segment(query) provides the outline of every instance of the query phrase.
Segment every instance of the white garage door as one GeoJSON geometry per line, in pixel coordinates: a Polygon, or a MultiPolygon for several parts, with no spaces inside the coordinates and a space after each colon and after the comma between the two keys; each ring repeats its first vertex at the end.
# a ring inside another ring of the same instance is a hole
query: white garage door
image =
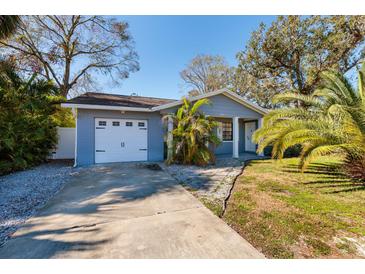
{"type": "Polygon", "coordinates": [[[147,161],[147,120],[112,119],[96,118],[95,121],[95,163],[121,162],[132,161],[147,161]]]}

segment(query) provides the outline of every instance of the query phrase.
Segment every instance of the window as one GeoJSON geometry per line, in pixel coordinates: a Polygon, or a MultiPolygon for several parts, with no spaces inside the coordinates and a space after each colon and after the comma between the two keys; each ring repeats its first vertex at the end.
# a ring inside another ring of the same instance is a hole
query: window
{"type": "Polygon", "coordinates": [[[113,121],[112,124],[114,126],[120,126],[120,122],[116,121],[113,121]]]}
{"type": "Polygon", "coordinates": [[[128,127],[133,126],[133,123],[131,122],[126,122],[126,126],[130,126],[128,127]]]}
{"type": "Polygon", "coordinates": [[[138,122],[138,126],[140,127],[144,127],[145,125],[145,123],[143,122],[138,122]]]}
{"type": "Polygon", "coordinates": [[[100,121],[98,122],[99,126],[106,126],[106,124],[107,126],[106,121],[100,121]]]}
{"type": "Polygon", "coordinates": [[[232,136],[233,138],[232,130],[233,132],[232,127],[232,122],[222,122],[222,140],[225,141],[231,141],[233,140],[232,136]]]}

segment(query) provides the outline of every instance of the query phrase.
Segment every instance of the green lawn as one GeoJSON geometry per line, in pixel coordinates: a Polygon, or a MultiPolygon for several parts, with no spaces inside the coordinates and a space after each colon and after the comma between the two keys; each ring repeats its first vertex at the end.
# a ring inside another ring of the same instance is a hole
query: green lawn
{"type": "Polygon", "coordinates": [[[306,172],[302,173],[298,170],[298,158],[285,159],[281,161],[267,160],[252,161],[237,180],[225,214],[223,218],[245,238],[269,258],[349,258],[365,256],[359,251],[359,244],[365,251],[365,185],[347,178],[342,173],[337,159],[329,157],[324,157],[309,166],[306,172]]]}

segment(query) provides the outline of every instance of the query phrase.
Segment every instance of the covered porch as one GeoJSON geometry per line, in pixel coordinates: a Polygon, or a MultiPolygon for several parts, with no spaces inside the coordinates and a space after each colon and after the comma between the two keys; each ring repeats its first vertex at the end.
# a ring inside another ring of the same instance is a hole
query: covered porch
{"type": "MultiPolygon", "coordinates": [[[[221,144],[215,147],[212,147],[217,158],[225,158],[229,157],[237,159],[242,159],[243,161],[253,159],[258,156],[265,156],[262,154],[256,154],[257,147],[252,139],[252,135],[256,130],[262,126],[262,118],[236,117],[221,117],[211,116],[218,122],[218,126],[215,131],[216,134],[221,141],[221,144]]],[[[172,134],[173,126],[172,120],[168,120],[167,133],[167,143],[172,142],[173,138],[172,134]]]]}
{"type": "Polygon", "coordinates": [[[242,155],[256,154],[257,147],[252,138],[253,133],[262,125],[262,118],[256,119],[249,118],[245,117],[213,117],[218,122],[218,126],[216,130],[216,134],[221,141],[221,144],[214,149],[216,156],[223,155],[230,155],[234,158],[238,158],[242,155]]]}

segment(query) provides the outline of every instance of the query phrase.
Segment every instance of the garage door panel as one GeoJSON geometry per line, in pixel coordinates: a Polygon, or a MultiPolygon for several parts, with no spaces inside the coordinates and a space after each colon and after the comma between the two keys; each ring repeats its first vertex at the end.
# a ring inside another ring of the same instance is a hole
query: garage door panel
{"type": "Polygon", "coordinates": [[[95,163],[119,162],[132,161],[147,161],[147,120],[114,119],[109,119],[95,118],[95,163]]]}

